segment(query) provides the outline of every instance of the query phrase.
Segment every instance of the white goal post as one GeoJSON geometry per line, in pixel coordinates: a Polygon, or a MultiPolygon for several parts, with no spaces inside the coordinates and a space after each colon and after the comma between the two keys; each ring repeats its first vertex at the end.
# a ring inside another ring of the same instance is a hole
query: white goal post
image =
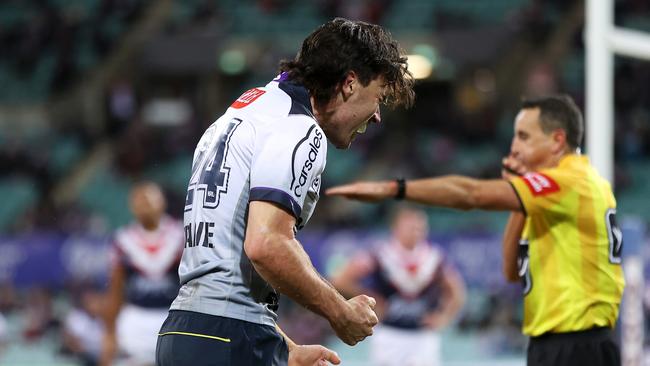
{"type": "MultiPolygon", "coordinates": [[[[617,27],[614,23],[614,0],[586,0],[586,27],[585,34],[586,56],[586,148],[592,162],[601,175],[614,184],[614,59],[615,54],[650,61],[650,34],[644,32],[617,27]]],[[[644,356],[643,352],[644,336],[643,303],[644,284],[642,247],[644,239],[642,234],[635,238],[630,238],[633,242],[627,241],[626,246],[630,247],[624,261],[624,270],[627,283],[620,315],[621,333],[621,362],[623,366],[642,366],[644,356]]]]}
{"type": "Polygon", "coordinates": [[[592,162],[601,175],[614,184],[614,143],[613,82],[614,70],[613,59],[615,54],[646,60],[650,60],[650,34],[644,32],[621,28],[614,25],[614,0],[587,0],[586,7],[586,30],[585,34],[586,54],[586,148],[592,162]]]}

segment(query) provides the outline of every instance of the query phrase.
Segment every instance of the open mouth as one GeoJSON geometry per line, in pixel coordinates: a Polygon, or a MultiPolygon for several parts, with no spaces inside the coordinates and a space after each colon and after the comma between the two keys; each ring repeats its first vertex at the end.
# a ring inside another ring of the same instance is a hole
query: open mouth
{"type": "Polygon", "coordinates": [[[365,133],[366,129],[367,129],[368,121],[367,121],[363,123],[356,131],[357,134],[361,134],[365,133]]]}

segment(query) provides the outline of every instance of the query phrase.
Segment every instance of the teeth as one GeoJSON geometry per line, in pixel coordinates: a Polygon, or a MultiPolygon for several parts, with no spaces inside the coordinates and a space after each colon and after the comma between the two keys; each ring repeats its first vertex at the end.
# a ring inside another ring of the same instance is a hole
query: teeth
{"type": "Polygon", "coordinates": [[[360,134],[366,133],[364,132],[366,131],[368,122],[366,122],[358,128],[356,132],[360,134]]]}

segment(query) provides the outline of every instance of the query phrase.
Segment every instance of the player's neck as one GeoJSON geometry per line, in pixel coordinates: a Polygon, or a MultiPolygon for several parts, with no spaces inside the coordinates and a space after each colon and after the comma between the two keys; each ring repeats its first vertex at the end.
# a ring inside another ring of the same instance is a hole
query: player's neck
{"type": "Polygon", "coordinates": [[[140,222],[141,226],[147,231],[155,231],[159,228],[160,224],[160,220],[154,220],[156,221],[144,222],[140,222]]]}
{"type": "Polygon", "coordinates": [[[336,109],[334,105],[334,101],[330,101],[329,103],[322,104],[317,102],[313,97],[310,97],[310,101],[314,117],[320,125],[327,124],[329,120],[331,120],[334,114],[336,109]]]}

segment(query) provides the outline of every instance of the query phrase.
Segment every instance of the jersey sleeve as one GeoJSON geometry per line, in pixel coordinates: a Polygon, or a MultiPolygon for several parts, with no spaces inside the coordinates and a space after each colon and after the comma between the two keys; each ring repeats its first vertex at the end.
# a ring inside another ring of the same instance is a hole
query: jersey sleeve
{"type": "Polygon", "coordinates": [[[570,189],[570,179],[555,169],[550,169],[544,171],[528,173],[522,176],[512,178],[510,182],[519,198],[527,215],[552,214],[562,214],[565,210],[564,206],[566,202],[565,198],[567,193],[570,189]]]}
{"type": "Polygon", "coordinates": [[[327,142],[323,132],[314,121],[308,124],[297,118],[281,122],[287,124],[282,127],[262,134],[258,133],[255,151],[251,168],[250,187],[250,201],[265,201],[277,204],[299,220],[309,189],[320,176],[325,167],[327,142]]]}

